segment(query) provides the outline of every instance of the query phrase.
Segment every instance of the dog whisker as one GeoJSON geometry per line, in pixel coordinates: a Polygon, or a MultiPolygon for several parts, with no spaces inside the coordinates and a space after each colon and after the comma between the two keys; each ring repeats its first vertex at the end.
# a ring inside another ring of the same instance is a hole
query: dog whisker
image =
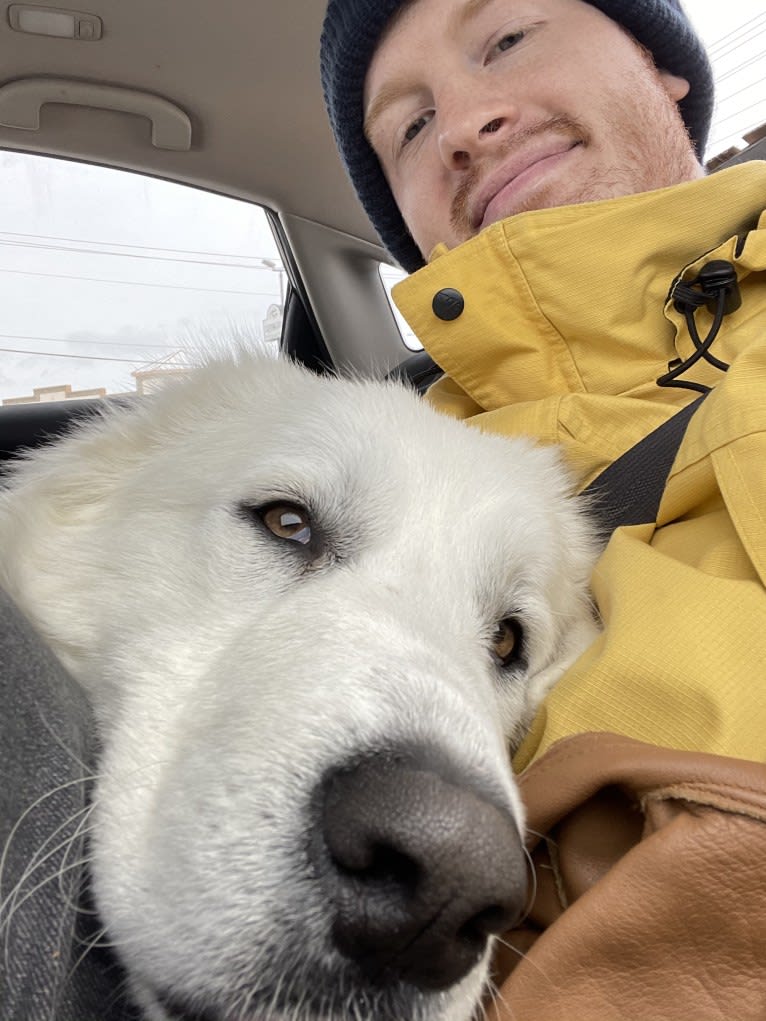
{"type": "Polygon", "coordinates": [[[61,873],[77,870],[75,875],[89,859],[82,859],[58,870],[52,875],[46,877],[34,885],[21,896],[20,891],[21,887],[18,883],[14,891],[13,898],[8,906],[0,931],[4,933],[4,957],[6,973],[11,974],[9,954],[10,950],[11,926],[14,918],[28,900],[52,882],[60,878],[61,873]]]}
{"type": "MultiPolygon", "coordinates": [[[[70,852],[75,845],[75,842],[81,839],[86,842],[93,829],[91,818],[93,803],[87,805],[88,811],[83,813],[82,817],[78,823],[68,847],[64,851],[62,859],[62,866],[66,866],[70,852]]],[[[60,874],[59,889],[62,902],[76,912],[87,915],[95,914],[95,911],[70,902],[67,894],[63,887],[60,874]]]]}
{"type": "MultiPolygon", "coordinates": [[[[87,776],[74,779],[58,785],[39,797],[26,808],[16,821],[10,831],[2,852],[0,856],[0,890],[1,890],[9,853],[19,831],[33,813],[40,808],[51,798],[72,787],[90,783],[92,776],[87,776]]],[[[43,849],[46,843],[55,836],[83,811],[87,811],[87,805],[71,817],[63,822],[48,837],[43,845],[43,849]]],[[[0,916],[2,913],[4,902],[0,902],[0,916]]]]}
{"type": "Polygon", "coordinates": [[[537,899],[538,885],[537,871],[531,855],[525,844],[522,844],[523,853],[528,866],[530,878],[530,887],[528,895],[527,904],[523,913],[517,924],[522,924],[529,915],[537,899]]]}
{"type": "Polygon", "coordinates": [[[104,1012],[107,1017],[120,1001],[130,1002],[131,998],[131,981],[129,976],[125,976],[116,983],[104,1006],[104,1012]]]}
{"type": "MultiPolygon", "coordinates": [[[[88,819],[90,808],[86,805],[67,818],[49,834],[35,853],[21,875],[0,903],[0,934],[3,938],[3,954],[6,970],[10,975],[9,961],[11,930],[14,917],[27,900],[54,880],[58,883],[65,904],[69,901],[63,889],[63,876],[81,866],[78,862],[73,869],[66,866],[66,858],[74,844],[80,840],[84,824],[88,819]],[[25,890],[28,883],[50,860],[63,850],[64,854],[61,865],[40,882],[25,890]],[[51,847],[51,842],[80,818],[79,822],[73,833],[51,847]]],[[[22,815],[10,833],[3,852],[3,858],[0,862],[0,892],[3,872],[13,840],[17,837],[21,825],[52,796],[64,789],[84,781],[80,779],[57,787],[36,800],[22,815]]]]}
{"type": "Polygon", "coordinates": [[[75,944],[84,948],[89,952],[94,949],[112,949],[119,944],[112,940],[106,940],[102,938],[108,934],[108,930],[106,926],[102,926],[96,934],[85,940],[78,937],[75,944]]]}
{"type": "MultiPolygon", "coordinates": [[[[13,908],[17,898],[24,886],[50,859],[63,850],[64,854],[63,864],[66,860],[66,855],[73,845],[88,828],[82,829],[83,822],[89,817],[89,807],[87,806],[71,816],[53,831],[37,851],[30,861],[10,892],[0,904],[0,930],[7,924],[9,913],[13,908]],[[63,840],[52,847],[48,847],[50,841],[64,829],[72,824],[80,816],[82,817],[76,829],[63,840]]],[[[60,870],[47,877],[46,881],[50,881],[60,876],[60,870]]]]}
{"type": "Polygon", "coordinates": [[[10,926],[14,916],[20,909],[25,902],[50,883],[61,879],[62,875],[68,872],[80,869],[91,860],[89,856],[60,867],[51,875],[47,876],[21,895],[22,884],[17,884],[10,902],[7,908],[6,916],[3,921],[3,925],[7,931],[10,926]]]}
{"type": "Polygon", "coordinates": [[[549,835],[541,833],[527,826],[526,828],[526,832],[531,835],[538,838],[540,841],[544,841],[555,846],[555,841],[551,839],[549,835]]]}
{"type": "MultiPolygon", "coordinates": [[[[504,1014],[513,1021],[516,1015],[513,1008],[502,994],[500,987],[491,979],[488,981],[488,987],[493,1007],[497,1007],[498,1001],[502,1006],[504,1014]]],[[[488,1021],[488,1015],[487,1010],[483,1002],[479,1005],[483,1015],[484,1021],[488,1021]]]]}
{"type": "Polygon", "coordinates": [[[498,941],[507,949],[536,970],[549,984],[553,984],[550,978],[546,973],[530,955],[526,953],[508,941],[497,936],[498,941]]]}
{"type": "Polygon", "coordinates": [[[77,970],[88,955],[96,948],[113,948],[116,944],[110,941],[104,941],[103,938],[108,932],[105,926],[99,929],[93,936],[86,941],[77,939],[77,944],[83,948],[82,951],[69,970],[66,981],[70,983],[77,970]]]}
{"type": "Polygon", "coordinates": [[[71,761],[81,769],[83,778],[96,779],[95,775],[92,771],[91,767],[84,762],[66,743],[55,731],[39,707],[38,708],[38,714],[41,724],[54,741],[71,761]]]}

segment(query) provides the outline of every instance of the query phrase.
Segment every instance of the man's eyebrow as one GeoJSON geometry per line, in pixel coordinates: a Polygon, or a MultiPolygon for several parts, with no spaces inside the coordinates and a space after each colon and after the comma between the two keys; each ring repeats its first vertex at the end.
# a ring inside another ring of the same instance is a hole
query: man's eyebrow
{"type": "Polygon", "coordinates": [[[370,103],[365,113],[364,120],[364,134],[371,143],[371,136],[375,123],[392,104],[415,93],[420,88],[412,78],[396,78],[384,84],[370,103]]]}
{"type": "MultiPolygon", "coordinates": [[[[370,143],[375,123],[389,106],[417,91],[418,87],[415,82],[408,79],[396,79],[383,85],[365,111],[363,127],[365,136],[370,143]]],[[[458,32],[468,23],[475,18],[487,7],[493,4],[496,0],[468,0],[452,17],[452,30],[458,32]]]]}
{"type": "Polygon", "coordinates": [[[495,0],[468,0],[453,16],[453,28],[458,29],[463,27],[470,21],[479,15],[483,9],[495,2],[495,0]]]}

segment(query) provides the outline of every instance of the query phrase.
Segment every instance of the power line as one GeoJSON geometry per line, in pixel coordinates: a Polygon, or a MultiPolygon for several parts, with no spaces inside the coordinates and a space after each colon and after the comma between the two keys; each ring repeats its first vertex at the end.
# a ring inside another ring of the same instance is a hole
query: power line
{"type": "Polygon", "coordinates": [[[720,46],[725,45],[730,38],[737,35],[749,26],[752,22],[757,21],[764,15],[759,13],[746,20],[746,21],[736,26],[717,39],[708,48],[708,52],[715,49],[720,46]]]}
{"type": "MultiPolygon", "coordinates": [[[[736,118],[740,117],[749,110],[756,109],[762,106],[765,102],[762,98],[757,101],[739,109],[733,113],[716,121],[716,131],[723,124],[736,118]]],[[[742,133],[749,131],[753,127],[758,126],[754,124],[742,128],[742,133]]],[[[730,131],[725,132],[725,134],[739,133],[739,127],[734,132],[730,131]]]]}
{"type": "Polygon", "coordinates": [[[278,263],[281,261],[277,255],[267,257],[256,255],[250,256],[240,253],[227,253],[171,248],[153,245],[146,245],[65,237],[56,235],[43,235],[32,233],[0,230],[0,234],[12,237],[20,237],[67,242],[77,244],[94,244],[108,246],[112,248],[135,248],[141,250],[167,252],[175,254],[208,256],[214,258],[238,258],[266,260],[274,261],[278,263]]]}
{"type": "Polygon", "coordinates": [[[95,339],[65,338],[56,338],[41,336],[30,336],[0,333],[0,339],[9,340],[53,343],[92,344],[99,346],[138,347],[145,349],[154,349],[166,351],[172,351],[177,350],[177,346],[165,345],[132,341],[120,342],[95,339]]]}
{"type": "MultiPolygon", "coordinates": [[[[81,355],[57,352],[38,351],[34,351],[6,348],[0,348],[0,352],[5,353],[16,353],[25,355],[29,355],[75,359],[79,360],[100,361],[116,362],[134,365],[144,363],[148,360],[140,358],[129,359],[109,356],[87,355],[81,355]]],[[[195,366],[191,363],[174,363],[171,368],[194,368],[195,366]]]]}
{"type": "Polygon", "coordinates": [[[745,61],[716,78],[715,83],[717,88],[723,82],[749,67],[763,58],[765,51],[761,50],[745,61]]]}
{"type": "MultiPolygon", "coordinates": [[[[762,83],[758,81],[751,81],[740,88],[721,97],[717,101],[718,110],[737,96],[756,87],[760,88],[762,83]]],[[[763,101],[766,106],[766,99],[762,96],[763,101]]]]}
{"type": "Polygon", "coordinates": [[[90,255],[128,258],[140,260],[159,261],[205,266],[215,266],[227,268],[239,268],[257,272],[275,271],[271,267],[252,265],[241,263],[227,262],[156,255],[145,255],[128,252],[86,249],[62,245],[40,244],[32,242],[14,241],[8,241],[0,238],[0,245],[8,247],[17,247],[43,251],[66,252],[90,255]]]}
{"type": "Polygon", "coordinates": [[[201,287],[192,285],[180,285],[153,283],[139,281],[115,280],[28,270],[21,270],[0,268],[0,272],[10,274],[72,280],[82,282],[91,282],[125,286],[182,290],[203,293],[233,294],[251,297],[266,297],[274,299],[280,297],[272,291],[266,292],[201,287]]]}
{"type": "MultiPolygon", "coordinates": [[[[766,14],[762,13],[753,17],[718,40],[708,48],[708,55],[712,62],[728,55],[755,35],[761,32],[750,32],[750,26],[757,22],[761,22],[766,18],[766,14]],[[744,34],[744,39],[739,38],[744,34]]],[[[756,26],[760,29],[760,25],[756,26]]]]}
{"type": "Polygon", "coordinates": [[[731,30],[719,38],[707,48],[708,55],[712,58],[717,52],[732,46],[735,48],[738,45],[737,40],[743,36],[747,37],[750,33],[751,26],[756,26],[764,20],[765,14],[762,12],[753,16],[731,30]]]}

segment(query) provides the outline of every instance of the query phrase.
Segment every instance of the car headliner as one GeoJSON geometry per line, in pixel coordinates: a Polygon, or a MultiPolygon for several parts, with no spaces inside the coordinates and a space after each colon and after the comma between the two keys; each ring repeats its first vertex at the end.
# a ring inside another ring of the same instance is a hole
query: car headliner
{"type": "Polygon", "coordinates": [[[265,204],[279,212],[308,219],[373,242],[377,240],[340,165],[324,110],[318,68],[318,41],[326,0],[100,0],[90,0],[77,7],[103,19],[103,37],[97,41],[68,40],[13,31],[7,18],[0,23],[1,85],[24,78],[54,76],[138,89],[173,102],[189,115],[192,125],[192,146],[187,153],[153,148],[148,119],[105,111],[52,104],[43,106],[39,132],[0,126],[0,147],[77,157],[185,181],[265,204]]]}

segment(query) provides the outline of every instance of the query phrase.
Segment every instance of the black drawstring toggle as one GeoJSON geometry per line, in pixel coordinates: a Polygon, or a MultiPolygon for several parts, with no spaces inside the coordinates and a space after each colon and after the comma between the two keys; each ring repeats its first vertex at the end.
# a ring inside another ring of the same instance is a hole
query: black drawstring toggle
{"type": "Polygon", "coordinates": [[[702,305],[706,306],[711,315],[715,315],[718,309],[720,292],[724,294],[723,314],[728,315],[740,308],[742,303],[735,267],[729,262],[724,260],[714,260],[704,266],[694,280],[687,284],[679,282],[674,290],[674,305],[677,311],[684,313],[691,307],[692,311],[702,305]]]}
{"type": "Polygon", "coordinates": [[[724,317],[740,308],[742,303],[735,267],[727,260],[713,260],[702,268],[695,279],[687,283],[679,281],[673,289],[674,308],[684,316],[695,349],[691,356],[684,361],[676,358],[668,364],[668,372],[657,379],[658,386],[687,388],[705,394],[711,389],[703,384],[677,379],[701,358],[725,373],[729,365],[712,355],[709,350],[719,331],[724,317]],[[704,305],[713,317],[713,322],[704,341],[700,338],[695,319],[695,312],[704,305]]]}

